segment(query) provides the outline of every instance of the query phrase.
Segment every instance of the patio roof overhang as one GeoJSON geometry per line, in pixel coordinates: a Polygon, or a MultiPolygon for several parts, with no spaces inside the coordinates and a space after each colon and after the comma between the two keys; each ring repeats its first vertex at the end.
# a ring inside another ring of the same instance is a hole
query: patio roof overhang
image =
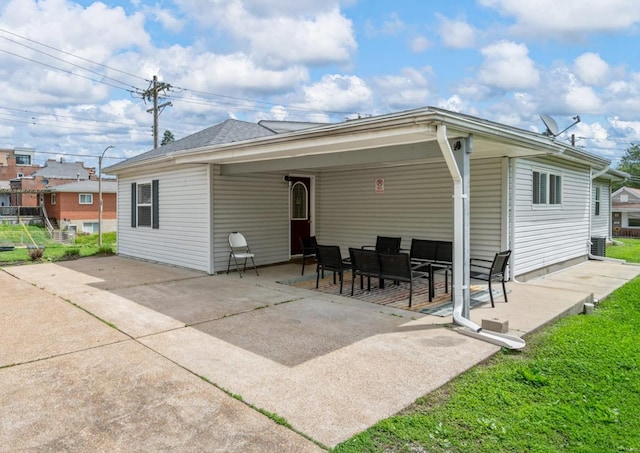
{"type": "Polygon", "coordinates": [[[426,108],[362,119],[243,141],[178,151],[130,163],[117,164],[105,170],[112,174],[126,173],[142,166],[146,169],[187,164],[218,164],[222,174],[236,174],[271,171],[327,169],[372,166],[398,165],[404,163],[442,159],[442,154],[437,142],[437,130],[440,125],[446,126],[451,142],[471,136],[473,141],[472,159],[496,157],[518,157],[542,155],[557,155],[567,159],[589,164],[598,169],[607,168],[608,160],[543,135],[480,119],[435,108],[426,108]]]}

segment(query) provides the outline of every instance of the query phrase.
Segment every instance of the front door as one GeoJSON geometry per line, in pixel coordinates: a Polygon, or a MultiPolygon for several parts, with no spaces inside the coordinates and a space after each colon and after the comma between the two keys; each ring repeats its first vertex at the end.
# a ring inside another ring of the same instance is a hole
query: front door
{"type": "Polygon", "coordinates": [[[302,177],[290,176],[290,221],[291,255],[296,255],[302,253],[300,242],[300,238],[310,236],[311,232],[311,189],[311,179],[308,177],[302,177]]]}

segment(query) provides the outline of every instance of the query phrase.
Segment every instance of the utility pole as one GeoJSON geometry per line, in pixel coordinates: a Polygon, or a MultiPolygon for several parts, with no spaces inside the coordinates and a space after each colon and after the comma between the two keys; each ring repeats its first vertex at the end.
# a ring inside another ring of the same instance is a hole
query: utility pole
{"type": "Polygon", "coordinates": [[[153,77],[152,85],[145,91],[142,94],[143,99],[148,100],[153,102],[153,108],[147,110],[148,113],[153,113],[153,127],[154,149],[158,148],[158,120],[159,114],[165,107],[173,105],[169,102],[158,104],[159,91],[163,92],[170,89],[172,85],[162,82],[158,82],[156,74],[153,77]]]}

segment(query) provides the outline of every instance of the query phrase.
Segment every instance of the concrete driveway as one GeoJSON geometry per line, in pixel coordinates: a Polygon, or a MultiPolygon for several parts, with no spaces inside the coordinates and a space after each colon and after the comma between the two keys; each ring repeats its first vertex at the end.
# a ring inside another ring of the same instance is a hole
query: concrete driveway
{"type": "MultiPolygon", "coordinates": [[[[450,327],[451,318],[428,316],[275,283],[299,274],[299,266],[291,264],[260,269],[260,277],[248,272],[242,280],[236,274],[216,276],[118,257],[111,257],[3,268],[0,274],[0,397],[4,405],[0,430],[0,448],[9,450],[68,451],[316,451],[332,447],[400,410],[498,351],[499,347],[460,334],[450,327]],[[287,426],[275,423],[269,413],[287,421],[287,426]]],[[[472,319],[478,323],[487,318],[508,319],[512,334],[522,336],[565,314],[581,311],[584,301],[602,298],[640,273],[640,267],[609,262],[591,261],[525,284],[509,283],[509,304],[499,299],[494,310],[487,306],[472,309],[472,319]]]]}

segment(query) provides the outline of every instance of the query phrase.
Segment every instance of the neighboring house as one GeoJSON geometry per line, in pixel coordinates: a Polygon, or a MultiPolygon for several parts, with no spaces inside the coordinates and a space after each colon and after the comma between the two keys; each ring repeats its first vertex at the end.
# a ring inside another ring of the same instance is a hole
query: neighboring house
{"type": "Polygon", "coordinates": [[[36,191],[19,194],[11,189],[11,181],[29,175],[41,167],[34,163],[34,158],[35,150],[27,148],[16,148],[14,149],[0,149],[0,207],[19,206],[23,198],[28,202],[27,206],[37,206],[37,193],[36,191]]]}
{"type": "Polygon", "coordinates": [[[22,175],[10,181],[12,193],[12,206],[40,206],[44,189],[59,185],[66,184],[77,181],[96,179],[94,169],[84,167],[84,162],[67,162],[50,159],[45,162],[44,167],[39,167],[30,173],[22,175]]]}
{"type": "Polygon", "coordinates": [[[552,137],[445,110],[430,107],[309,128],[276,127],[276,122],[253,123],[231,120],[107,168],[104,172],[118,176],[118,254],[215,273],[227,270],[229,232],[240,231],[246,236],[259,265],[284,262],[298,253],[299,235],[316,235],[319,243],[340,245],[344,256],[348,256],[348,248],[373,244],[377,235],[402,236],[404,249],[410,247],[411,237],[454,241],[454,278],[467,284],[454,287],[454,297],[468,297],[469,257],[492,258],[494,253],[510,248],[513,252],[509,275],[524,280],[589,258],[592,237],[610,232],[609,201],[611,180],[623,180],[626,174],[609,169],[609,160],[552,137]]]}
{"type": "MultiPolygon", "coordinates": [[[[44,195],[44,206],[49,219],[62,230],[72,230],[78,233],[99,233],[99,195],[100,189],[98,181],[91,180],[89,181],[80,181],[56,186],[47,189],[44,195]]],[[[116,200],[117,182],[113,180],[103,181],[101,190],[103,202],[102,223],[102,232],[116,231],[116,200]]]]}
{"type": "Polygon", "coordinates": [[[640,189],[628,187],[622,187],[612,194],[611,201],[613,232],[613,236],[620,237],[640,237],[640,189]]]}

